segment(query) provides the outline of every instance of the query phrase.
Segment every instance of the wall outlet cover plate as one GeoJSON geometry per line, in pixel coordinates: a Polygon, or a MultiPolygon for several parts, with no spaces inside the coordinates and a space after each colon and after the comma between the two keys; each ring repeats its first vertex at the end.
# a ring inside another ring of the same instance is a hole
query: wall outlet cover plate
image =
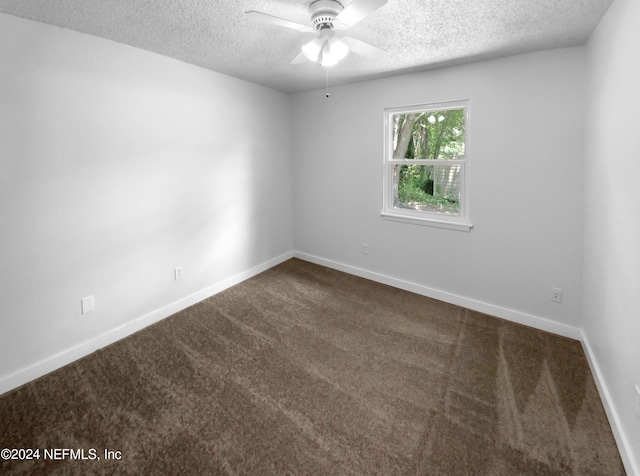
{"type": "Polygon", "coordinates": [[[95,310],[95,299],[93,295],[84,298],[81,300],[81,304],[82,314],[85,314],[91,312],[95,310]]]}

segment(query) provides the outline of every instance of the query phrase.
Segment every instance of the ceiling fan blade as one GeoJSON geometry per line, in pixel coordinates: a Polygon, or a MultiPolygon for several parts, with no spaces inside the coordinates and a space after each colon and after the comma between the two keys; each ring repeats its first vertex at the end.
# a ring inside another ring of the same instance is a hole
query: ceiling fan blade
{"type": "Polygon", "coordinates": [[[303,52],[300,52],[297,56],[290,61],[290,64],[299,64],[304,63],[307,59],[303,52]]]}
{"type": "Polygon", "coordinates": [[[378,9],[386,4],[389,0],[354,0],[351,4],[346,7],[336,18],[337,25],[335,25],[341,29],[347,28],[354,25],[378,9]]]}
{"type": "Polygon", "coordinates": [[[288,28],[299,31],[309,32],[313,32],[315,31],[311,26],[305,25],[268,14],[256,11],[246,11],[245,14],[252,21],[268,23],[288,28]]]}
{"type": "Polygon", "coordinates": [[[340,37],[348,46],[350,51],[362,56],[369,57],[380,57],[389,53],[387,51],[365,42],[351,37],[340,37]]]}

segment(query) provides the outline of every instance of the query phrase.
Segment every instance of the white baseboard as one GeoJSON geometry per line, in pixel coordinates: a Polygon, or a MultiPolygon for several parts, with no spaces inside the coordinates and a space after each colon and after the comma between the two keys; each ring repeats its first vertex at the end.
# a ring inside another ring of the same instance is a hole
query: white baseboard
{"type": "Polygon", "coordinates": [[[627,437],[622,429],[620,416],[615,407],[609,390],[588,338],[582,331],[581,338],[582,345],[604,407],[626,471],[627,475],[632,476],[640,476],[640,463],[635,460],[631,446],[627,437]]]}
{"type": "Polygon", "coordinates": [[[34,363],[13,373],[0,378],[0,395],[47,374],[128,336],[148,326],[164,319],[190,306],[252,277],[293,257],[293,252],[288,252],[283,254],[199,291],[108,331],[96,337],[34,363]]]}
{"type": "Polygon", "coordinates": [[[581,337],[580,329],[537,316],[480,301],[404,280],[375,272],[329,260],[305,253],[294,251],[294,257],[364,278],[445,302],[501,318],[531,327],[580,341],[581,337]]]}

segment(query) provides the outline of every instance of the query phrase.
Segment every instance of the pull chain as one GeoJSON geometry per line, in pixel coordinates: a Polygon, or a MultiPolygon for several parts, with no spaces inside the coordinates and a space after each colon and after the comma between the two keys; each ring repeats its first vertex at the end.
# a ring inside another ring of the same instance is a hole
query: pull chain
{"type": "Polygon", "coordinates": [[[329,90],[329,68],[327,67],[325,67],[326,73],[326,98],[328,98],[330,97],[329,90]]]}

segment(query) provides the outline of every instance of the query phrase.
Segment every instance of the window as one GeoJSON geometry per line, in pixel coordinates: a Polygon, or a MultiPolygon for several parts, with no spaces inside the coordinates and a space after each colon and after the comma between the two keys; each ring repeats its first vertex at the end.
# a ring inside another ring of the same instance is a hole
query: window
{"type": "Polygon", "coordinates": [[[385,109],[385,130],[383,218],[467,231],[472,227],[468,217],[468,195],[467,191],[468,171],[468,142],[469,112],[468,101],[449,102],[385,109]]]}

